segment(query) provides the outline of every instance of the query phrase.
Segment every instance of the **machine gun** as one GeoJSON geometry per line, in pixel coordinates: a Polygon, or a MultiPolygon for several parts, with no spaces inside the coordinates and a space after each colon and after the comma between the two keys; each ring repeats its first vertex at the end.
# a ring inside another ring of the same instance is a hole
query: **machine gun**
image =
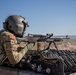
{"type": "Polygon", "coordinates": [[[47,48],[45,49],[48,49],[51,43],[55,43],[54,44],[57,50],[57,48],[55,42],[58,42],[63,41],[63,38],[55,38],[53,37],[53,33],[51,34],[42,35],[32,34],[27,34],[29,35],[23,38],[17,38],[18,43],[23,42],[34,43],[35,44],[37,42],[48,42],[49,44],[47,48]]]}

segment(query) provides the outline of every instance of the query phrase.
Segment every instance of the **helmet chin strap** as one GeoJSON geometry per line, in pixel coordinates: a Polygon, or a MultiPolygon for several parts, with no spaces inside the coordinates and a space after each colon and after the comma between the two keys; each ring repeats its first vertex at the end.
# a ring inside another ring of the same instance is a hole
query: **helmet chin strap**
{"type": "Polygon", "coordinates": [[[21,35],[15,34],[15,32],[13,31],[8,29],[7,31],[8,31],[13,34],[17,37],[23,37],[23,35],[19,36],[21,35]]]}

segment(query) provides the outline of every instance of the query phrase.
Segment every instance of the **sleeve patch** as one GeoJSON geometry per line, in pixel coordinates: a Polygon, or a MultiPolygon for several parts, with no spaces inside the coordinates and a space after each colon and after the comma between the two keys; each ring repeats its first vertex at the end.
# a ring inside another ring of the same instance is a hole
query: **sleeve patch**
{"type": "Polygon", "coordinates": [[[9,38],[15,40],[16,39],[14,35],[10,34],[12,35],[9,35],[9,38]]]}
{"type": "Polygon", "coordinates": [[[11,40],[11,44],[14,44],[14,40],[11,40]]]}

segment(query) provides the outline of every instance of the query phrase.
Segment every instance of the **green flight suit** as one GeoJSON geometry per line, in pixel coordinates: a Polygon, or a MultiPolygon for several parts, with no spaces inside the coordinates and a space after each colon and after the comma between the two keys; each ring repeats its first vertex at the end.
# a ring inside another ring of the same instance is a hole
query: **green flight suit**
{"type": "Polygon", "coordinates": [[[27,42],[21,42],[19,45],[17,42],[16,37],[11,33],[7,31],[3,31],[1,32],[0,33],[0,53],[1,51],[0,58],[0,63],[2,63],[2,61],[3,61],[5,57],[7,57],[10,63],[10,64],[14,65],[20,62],[20,61],[24,56],[27,52],[28,50],[32,50],[31,49],[33,45],[34,44],[28,44],[27,42]],[[24,47],[23,48],[23,46],[24,46],[24,47]],[[21,44],[22,43],[22,45],[21,44]]]}

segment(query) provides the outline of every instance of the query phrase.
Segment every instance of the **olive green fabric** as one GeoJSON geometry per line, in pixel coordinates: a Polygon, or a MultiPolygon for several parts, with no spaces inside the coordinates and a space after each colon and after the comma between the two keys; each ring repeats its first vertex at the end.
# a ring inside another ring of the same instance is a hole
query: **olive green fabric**
{"type": "Polygon", "coordinates": [[[19,62],[25,54],[26,54],[29,49],[31,50],[31,49],[33,45],[34,44],[29,44],[25,42],[23,43],[24,47],[21,46],[21,44],[17,44],[17,41],[15,36],[9,32],[5,31],[3,32],[1,32],[0,35],[0,39],[1,43],[0,41],[1,45],[0,44],[1,49],[0,50],[3,51],[5,51],[4,55],[6,55],[10,63],[14,65],[18,63],[19,63],[19,62]],[[2,48],[1,46],[2,44],[2,48]]]}

